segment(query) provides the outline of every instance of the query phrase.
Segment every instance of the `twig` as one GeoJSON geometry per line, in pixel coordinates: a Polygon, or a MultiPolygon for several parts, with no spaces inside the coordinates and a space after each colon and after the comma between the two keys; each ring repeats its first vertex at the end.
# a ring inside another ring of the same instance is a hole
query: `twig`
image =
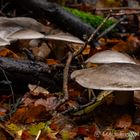
{"type": "Polygon", "coordinates": [[[70,113],[74,116],[79,116],[90,113],[92,111],[98,106],[104,102],[105,100],[113,91],[102,91],[97,98],[96,102],[92,101],[84,105],[80,106],[79,107],[74,109],[75,108],[70,108],[70,109],[64,112],[61,113],[64,114],[70,113]]]}
{"type": "Polygon", "coordinates": [[[10,117],[11,117],[11,116],[15,111],[16,113],[16,111],[18,107],[21,103],[21,99],[19,98],[12,109],[11,109],[9,113],[3,116],[0,116],[0,121],[4,121],[10,117]]]}
{"type": "Polygon", "coordinates": [[[90,36],[86,41],[83,47],[80,48],[79,51],[75,52],[73,56],[74,57],[75,57],[82,53],[87,46],[90,42],[95,36],[97,33],[105,23],[108,19],[109,19],[110,15],[109,13],[108,15],[97,28],[90,36]]]}
{"type": "Polygon", "coordinates": [[[91,35],[87,41],[88,43],[93,39],[96,34],[101,28],[109,18],[110,16],[110,14],[108,14],[108,15],[97,28],[93,33],[92,35],[91,33],[91,35]]]}
{"type": "Polygon", "coordinates": [[[41,130],[39,130],[37,135],[35,139],[36,140],[38,140],[40,136],[41,132],[41,130]]]}
{"type": "Polygon", "coordinates": [[[15,104],[15,100],[14,93],[11,83],[8,78],[3,68],[0,67],[1,70],[6,80],[7,81],[11,91],[12,96],[13,104],[15,104]]]}
{"type": "Polygon", "coordinates": [[[55,107],[56,110],[60,105],[61,105],[65,103],[68,99],[69,98],[68,91],[68,75],[69,67],[73,57],[73,55],[70,51],[68,54],[68,57],[65,68],[64,69],[63,82],[63,92],[64,96],[62,100],[61,98],[58,103],[55,107]]]}
{"type": "Polygon", "coordinates": [[[112,10],[113,11],[126,10],[135,10],[139,11],[140,9],[140,8],[126,7],[113,7],[109,8],[94,8],[93,11],[108,11],[112,10]]]}
{"type": "Polygon", "coordinates": [[[140,14],[140,11],[135,11],[129,12],[127,13],[123,11],[123,12],[116,13],[112,13],[111,16],[117,16],[130,15],[135,15],[140,14]]]}
{"type": "Polygon", "coordinates": [[[109,32],[122,21],[126,18],[124,17],[121,18],[121,19],[108,28],[100,34],[97,38],[97,40],[104,36],[109,32]]]}
{"type": "MultiPolygon", "coordinates": [[[[2,129],[6,134],[7,135],[8,134],[10,136],[12,136],[10,137],[14,139],[15,138],[14,134],[7,129],[3,124],[0,124],[0,129],[2,129]]],[[[8,137],[9,136],[7,136],[7,137],[8,137]]],[[[10,139],[10,138],[9,137],[9,139],[10,139]]]]}

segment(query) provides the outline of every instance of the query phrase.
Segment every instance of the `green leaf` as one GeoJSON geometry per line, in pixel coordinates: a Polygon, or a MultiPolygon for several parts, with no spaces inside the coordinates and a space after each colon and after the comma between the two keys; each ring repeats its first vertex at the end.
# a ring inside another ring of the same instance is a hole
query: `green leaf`
{"type": "Polygon", "coordinates": [[[42,122],[38,123],[40,124],[33,125],[29,127],[29,130],[31,135],[35,135],[36,136],[38,134],[39,130],[44,129],[46,124],[42,122]]]}

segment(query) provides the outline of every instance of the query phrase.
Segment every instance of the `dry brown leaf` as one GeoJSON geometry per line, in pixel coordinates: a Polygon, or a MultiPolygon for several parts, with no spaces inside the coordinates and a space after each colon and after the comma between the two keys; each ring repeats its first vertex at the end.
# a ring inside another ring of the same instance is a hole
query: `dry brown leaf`
{"type": "Polygon", "coordinates": [[[131,126],[131,130],[136,131],[134,132],[139,132],[140,134],[140,125],[139,124],[137,125],[133,125],[131,126]]]}
{"type": "Polygon", "coordinates": [[[20,58],[19,56],[10,50],[6,48],[5,48],[1,50],[0,51],[0,56],[3,57],[7,57],[20,58]]]}
{"type": "Polygon", "coordinates": [[[124,115],[117,119],[119,120],[116,121],[115,128],[128,129],[131,127],[132,123],[132,117],[130,115],[126,114],[124,115]]]}
{"type": "Polygon", "coordinates": [[[52,115],[47,112],[45,107],[41,105],[35,106],[32,104],[31,103],[28,107],[24,107],[17,109],[17,110],[10,119],[10,123],[25,123],[23,124],[27,123],[31,123],[39,121],[46,120],[51,117],[49,116],[52,115]]]}
{"type": "Polygon", "coordinates": [[[51,59],[47,59],[47,62],[45,62],[49,65],[54,65],[62,63],[58,60],[51,59]]]}
{"type": "Polygon", "coordinates": [[[104,134],[101,138],[101,140],[115,140],[115,138],[111,136],[105,135],[104,134]]]}
{"type": "Polygon", "coordinates": [[[128,48],[127,43],[121,40],[121,41],[112,47],[112,51],[113,50],[120,52],[127,52],[128,50],[128,48]]]}
{"type": "Polygon", "coordinates": [[[53,116],[50,127],[51,127],[51,129],[59,133],[60,134],[62,138],[60,139],[66,139],[64,138],[69,139],[74,139],[75,135],[76,137],[77,131],[76,126],[74,126],[73,121],[69,118],[66,116],[64,116],[60,114],[55,114],[57,115],[53,116]]]}
{"type": "Polygon", "coordinates": [[[55,114],[57,115],[53,116],[50,127],[52,127],[50,128],[56,131],[59,131],[63,129],[65,126],[66,125],[71,125],[69,126],[74,127],[73,121],[69,118],[67,117],[69,116],[64,116],[60,114],[55,114]]]}
{"type": "Polygon", "coordinates": [[[29,108],[26,112],[26,119],[25,123],[29,123],[36,122],[44,120],[48,120],[49,117],[50,119],[50,114],[47,112],[45,107],[41,105],[36,106],[32,105],[33,106],[27,107],[29,108]]]}
{"type": "Polygon", "coordinates": [[[97,124],[93,124],[89,125],[85,125],[78,127],[77,135],[81,135],[86,137],[84,138],[91,139],[95,140],[99,138],[101,133],[100,132],[97,126],[95,125],[97,124]]]}
{"type": "Polygon", "coordinates": [[[24,122],[26,118],[26,114],[27,108],[21,108],[17,109],[17,110],[10,119],[10,123],[15,123],[24,122]]]}
{"type": "Polygon", "coordinates": [[[0,116],[4,116],[6,114],[7,110],[6,108],[2,107],[0,107],[0,116]]]}
{"type": "Polygon", "coordinates": [[[30,94],[32,94],[34,96],[38,96],[40,94],[44,94],[42,95],[46,96],[50,93],[47,91],[48,90],[44,88],[36,85],[29,84],[28,87],[30,90],[30,94]]]}
{"type": "Polygon", "coordinates": [[[22,132],[21,139],[24,140],[34,140],[34,139],[29,132],[30,131],[25,130],[22,132]]]}
{"type": "Polygon", "coordinates": [[[23,99],[23,103],[25,107],[31,105],[29,104],[33,104],[35,100],[27,97],[26,97],[24,98],[23,99]]]}
{"type": "Polygon", "coordinates": [[[41,98],[41,99],[36,100],[34,104],[36,106],[42,105],[43,106],[46,108],[46,111],[52,110],[56,105],[57,103],[57,98],[55,97],[50,97],[46,99],[46,100],[41,98]]]}
{"type": "Polygon", "coordinates": [[[128,53],[132,53],[137,50],[140,46],[139,43],[140,45],[140,39],[139,41],[138,37],[131,35],[127,38],[129,39],[125,42],[123,41],[121,41],[117,44],[114,46],[113,46],[112,50],[116,50],[116,51],[128,53]]]}

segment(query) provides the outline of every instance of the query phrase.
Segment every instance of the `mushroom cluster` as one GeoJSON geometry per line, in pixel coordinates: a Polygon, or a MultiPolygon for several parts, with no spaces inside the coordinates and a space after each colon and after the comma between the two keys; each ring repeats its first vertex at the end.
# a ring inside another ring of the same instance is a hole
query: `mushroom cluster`
{"type": "Polygon", "coordinates": [[[75,71],[71,74],[71,78],[75,79],[77,83],[86,88],[113,91],[117,91],[115,95],[115,102],[120,105],[126,104],[128,102],[133,100],[133,94],[135,90],[140,90],[140,65],[135,62],[130,56],[116,51],[108,50],[106,51],[105,51],[97,53],[91,57],[87,60],[86,59],[86,63],[92,63],[101,64],[96,67],[94,67],[78,70],[75,71]]]}

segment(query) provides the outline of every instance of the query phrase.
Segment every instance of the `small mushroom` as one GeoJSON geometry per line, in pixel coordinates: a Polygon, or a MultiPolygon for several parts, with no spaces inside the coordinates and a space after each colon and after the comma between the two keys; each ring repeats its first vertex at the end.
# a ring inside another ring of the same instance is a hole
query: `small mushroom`
{"type": "Polygon", "coordinates": [[[127,54],[122,53],[115,51],[111,50],[107,50],[105,51],[99,52],[89,58],[84,62],[87,63],[93,63],[98,64],[113,63],[130,63],[134,64],[136,63],[133,58],[132,58],[127,54]]]}

